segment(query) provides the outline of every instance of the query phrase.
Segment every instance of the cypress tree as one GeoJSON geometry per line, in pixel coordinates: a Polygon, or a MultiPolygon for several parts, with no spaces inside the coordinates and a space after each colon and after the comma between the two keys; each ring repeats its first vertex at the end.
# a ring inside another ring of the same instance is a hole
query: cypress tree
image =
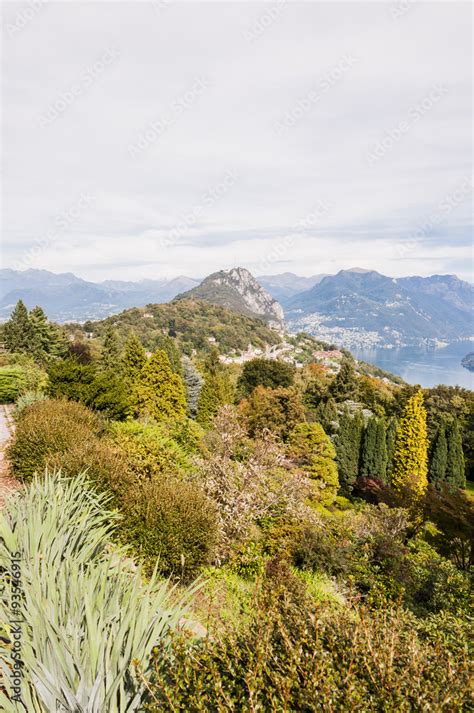
{"type": "Polygon", "coordinates": [[[202,426],[208,426],[218,411],[220,407],[226,404],[232,403],[234,399],[233,389],[226,372],[221,363],[219,357],[217,350],[213,349],[206,360],[205,364],[204,381],[200,393],[198,403],[196,419],[202,426]]]}
{"type": "Polygon", "coordinates": [[[183,377],[183,370],[182,366],[181,353],[174,339],[167,335],[159,338],[156,348],[165,351],[169,359],[173,372],[183,377]]]}
{"type": "Polygon", "coordinates": [[[363,418],[359,411],[354,417],[346,407],[340,417],[338,430],[335,436],[335,440],[339,477],[341,485],[346,491],[351,490],[353,485],[359,474],[359,462],[360,450],[363,426],[363,418]]]}
{"type": "Polygon", "coordinates": [[[289,442],[289,453],[303,470],[307,472],[314,484],[314,494],[316,499],[324,505],[329,505],[334,502],[339,486],[337,467],[335,460],[336,452],[331,440],[319,423],[305,424],[297,425],[290,435],[289,442]]]}
{"type": "Polygon", "coordinates": [[[363,434],[361,454],[361,460],[360,475],[367,477],[373,477],[381,480],[385,482],[386,478],[387,458],[386,433],[384,422],[376,417],[371,417],[368,422],[363,434]]]}
{"type": "Polygon", "coordinates": [[[446,472],[448,457],[448,449],[446,435],[445,426],[441,425],[438,429],[432,446],[429,467],[429,481],[438,486],[446,480],[446,472]]]}
{"type": "Polygon", "coordinates": [[[102,368],[106,370],[115,370],[119,362],[119,355],[120,353],[118,340],[116,330],[110,325],[108,325],[105,332],[102,347],[100,363],[102,368]]]}
{"type": "Polygon", "coordinates": [[[204,374],[204,381],[199,396],[197,410],[196,419],[201,425],[205,426],[209,425],[221,406],[232,402],[232,391],[229,383],[225,375],[221,373],[214,374],[208,371],[204,374]]]}
{"type": "Polygon", "coordinates": [[[124,350],[122,358],[122,370],[125,378],[131,385],[138,378],[147,360],[145,350],[140,340],[134,331],[130,331],[124,346],[124,350]]]}
{"type": "Polygon", "coordinates": [[[322,425],[326,433],[330,434],[334,434],[337,428],[337,422],[338,420],[335,400],[331,397],[325,401],[320,403],[316,410],[316,415],[317,419],[322,425]]]}
{"type": "Polygon", "coordinates": [[[462,438],[457,419],[455,419],[448,429],[447,438],[447,452],[446,475],[446,481],[452,486],[458,488],[464,488],[466,484],[465,469],[465,464],[462,443],[462,438]]]}
{"type": "Polygon", "coordinates": [[[28,311],[21,298],[17,303],[9,319],[4,326],[4,332],[5,348],[10,352],[17,352],[30,353],[31,346],[34,342],[34,334],[31,322],[29,318],[28,311]]]}
{"type": "Polygon", "coordinates": [[[188,411],[190,417],[195,418],[197,413],[199,398],[204,379],[189,357],[185,356],[183,359],[183,377],[186,388],[188,411]]]}
{"type": "Polygon", "coordinates": [[[341,362],[340,369],[330,387],[330,392],[336,401],[341,402],[350,399],[356,399],[359,391],[357,376],[355,370],[353,361],[347,357],[344,357],[341,362]]]}
{"type": "Polygon", "coordinates": [[[177,419],[186,415],[186,403],[184,383],[178,375],[173,373],[167,354],[162,350],[157,350],[145,364],[136,383],[134,397],[134,406],[136,413],[148,415],[158,420],[173,418],[177,419]]]}
{"type": "Polygon", "coordinates": [[[393,458],[395,447],[396,433],[398,425],[398,420],[396,417],[392,417],[389,422],[388,426],[386,430],[386,449],[387,457],[386,478],[387,482],[391,483],[391,475],[393,467],[393,458]]]}
{"type": "Polygon", "coordinates": [[[426,419],[426,411],[424,407],[423,393],[420,388],[417,393],[408,400],[397,428],[394,454],[393,459],[392,484],[394,488],[402,492],[409,492],[413,497],[418,498],[424,494],[427,488],[428,460],[428,443],[426,419]]]}

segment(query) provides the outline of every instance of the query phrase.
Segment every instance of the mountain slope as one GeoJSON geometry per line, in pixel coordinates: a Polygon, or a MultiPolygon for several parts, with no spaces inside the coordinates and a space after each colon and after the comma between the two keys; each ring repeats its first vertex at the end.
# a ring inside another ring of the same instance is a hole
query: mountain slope
{"type": "Polygon", "coordinates": [[[366,272],[341,270],[337,275],[327,277],[312,288],[295,296],[288,302],[286,315],[294,328],[304,328],[320,336],[328,336],[327,330],[333,330],[332,337],[341,344],[351,345],[350,332],[370,333],[379,344],[417,344],[427,340],[451,340],[472,335],[474,331],[473,316],[474,287],[452,275],[393,279],[374,271],[366,272]]]}
{"type": "Polygon", "coordinates": [[[166,304],[150,304],[145,307],[129,309],[100,321],[86,323],[85,328],[96,335],[102,336],[108,324],[112,324],[117,330],[121,340],[125,340],[131,328],[139,335],[147,348],[153,351],[171,327],[185,353],[190,354],[193,349],[208,349],[210,344],[216,342],[222,354],[246,350],[250,342],[255,347],[262,348],[279,343],[281,338],[278,332],[269,328],[259,319],[238,313],[222,306],[212,304],[207,301],[195,299],[178,299],[166,304]]]}
{"type": "Polygon", "coordinates": [[[273,328],[283,330],[284,322],[284,316],[282,307],[257,281],[247,269],[239,267],[228,270],[221,270],[210,275],[202,281],[200,285],[185,293],[180,295],[175,299],[201,299],[233,310],[247,315],[260,318],[273,328]]]}

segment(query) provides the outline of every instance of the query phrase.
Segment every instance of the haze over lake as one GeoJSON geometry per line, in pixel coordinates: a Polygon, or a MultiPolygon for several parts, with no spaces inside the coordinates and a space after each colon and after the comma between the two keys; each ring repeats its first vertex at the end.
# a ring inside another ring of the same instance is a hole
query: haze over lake
{"type": "Polygon", "coordinates": [[[461,360],[465,355],[474,350],[474,340],[467,340],[453,343],[442,349],[430,350],[413,347],[406,347],[398,349],[373,349],[363,350],[351,349],[355,357],[376,365],[385,370],[398,375],[411,384],[419,384],[424,387],[432,387],[442,383],[451,386],[457,385],[470,389],[474,389],[474,373],[461,366],[461,360]]]}

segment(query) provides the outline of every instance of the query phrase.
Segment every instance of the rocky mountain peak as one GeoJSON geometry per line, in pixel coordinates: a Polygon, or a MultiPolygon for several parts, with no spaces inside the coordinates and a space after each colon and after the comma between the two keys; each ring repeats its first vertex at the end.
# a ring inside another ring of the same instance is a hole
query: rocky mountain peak
{"type": "Polygon", "coordinates": [[[242,313],[260,317],[271,327],[280,330],[284,329],[284,314],[281,306],[259,283],[247,269],[239,267],[218,271],[206,277],[200,285],[185,293],[181,294],[179,298],[195,298],[207,300],[215,304],[219,304],[242,313]]]}

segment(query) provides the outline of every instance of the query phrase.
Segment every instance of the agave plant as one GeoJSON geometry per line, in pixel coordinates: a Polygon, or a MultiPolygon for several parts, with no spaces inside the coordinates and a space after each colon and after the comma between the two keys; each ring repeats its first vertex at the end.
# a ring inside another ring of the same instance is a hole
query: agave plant
{"type": "Polygon", "coordinates": [[[0,626],[6,634],[0,639],[0,709],[10,711],[72,711],[76,713],[120,713],[138,710],[143,697],[143,689],[134,674],[131,662],[136,659],[147,669],[151,651],[155,644],[166,644],[172,631],[180,625],[195,586],[179,596],[169,582],[159,581],[156,571],[145,584],[141,569],[129,561],[124,549],[112,548],[109,543],[118,516],[107,508],[107,498],[90,491],[85,473],[69,480],[59,473],[46,474],[40,479],[36,479],[26,491],[10,499],[0,515],[0,569],[5,585],[0,597],[0,626]],[[23,664],[20,702],[8,694],[15,658],[12,620],[21,620],[21,659],[23,664]],[[12,579],[12,559],[17,559],[20,582],[12,579]],[[20,610],[12,611],[12,603],[18,590],[21,594],[20,610]]]}

